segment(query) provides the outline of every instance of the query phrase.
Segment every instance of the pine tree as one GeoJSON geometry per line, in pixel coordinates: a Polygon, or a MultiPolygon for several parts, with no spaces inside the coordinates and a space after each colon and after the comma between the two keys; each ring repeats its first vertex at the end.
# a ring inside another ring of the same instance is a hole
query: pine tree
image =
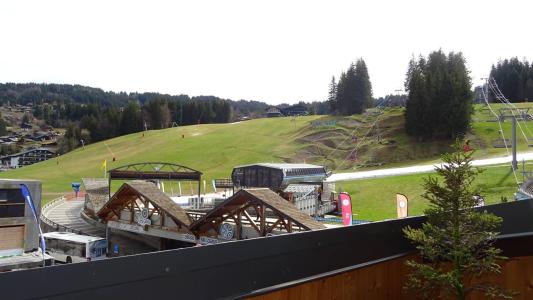
{"type": "Polygon", "coordinates": [[[452,139],[458,136],[465,134],[470,124],[472,111],[472,103],[471,80],[462,53],[451,53],[447,56],[440,50],[431,53],[426,61],[422,56],[417,62],[412,58],[406,78],[405,86],[408,93],[405,116],[406,120],[405,124],[406,132],[410,135],[417,137],[421,140],[436,138],[452,139]]]}
{"type": "Polygon", "coordinates": [[[470,292],[475,291],[483,292],[487,296],[511,297],[511,293],[489,283],[472,284],[472,279],[476,279],[483,275],[500,272],[500,266],[497,261],[503,259],[501,251],[493,246],[502,219],[485,211],[477,211],[473,208],[479,204],[478,192],[472,187],[473,180],[480,171],[472,167],[472,152],[464,153],[457,141],[457,151],[443,156],[444,165],[436,168],[437,175],[443,179],[443,186],[437,178],[431,176],[424,181],[425,194],[422,196],[429,201],[430,207],[424,211],[428,220],[418,229],[407,227],[404,231],[405,235],[416,245],[422,258],[422,263],[411,259],[407,263],[411,271],[405,287],[415,292],[420,298],[429,299],[452,296],[458,299],[464,299],[470,292]]]}
{"type": "Polygon", "coordinates": [[[348,113],[347,108],[348,104],[347,85],[347,77],[345,72],[342,72],[337,85],[337,112],[341,115],[347,115],[348,113]]]}
{"type": "Polygon", "coordinates": [[[468,73],[463,55],[460,53],[450,53],[447,60],[448,66],[446,85],[445,89],[448,91],[446,104],[441,111],[441,131],[446,135],[454,139],[459,135],[465,135],[471,121],[471,116],[473,112],[473,105],[472,101],[473,97],[471,90],[471,80],[468,73]]]}
{"type": "Polygon", "coordinates": [[[329,89],[328,100],[331,110],[342,115],[349,115],[363,113],[366,108],[373,106],[372,93],[372,88],[368,73],[368,70],[364,61],[361,57],[355,64],[352,63],[346,71],[342,73],[337,84],[335,84],[335,77],[332,78],[329,89]]]}
{"type": "Polygon", "coordinates": [[[329,87],[328,98],[327,100],[330,106],[331,111],[337,111],[338,107],[337,98],[337,84],[335,78],[335,76],[332,76],[332,79],[329,87]]]}
{"type": "Polygon", "coordinates": [[[355,113],[362,113],[367,108],[372,107],[372,88],[366,64],[364,60],[361,58],[357,60],[355,67],[355,77],[354,84],[355,98],[354,100],[356,104],[355,107],[355,113]]]}
{"type": "Polygon", "coordinates": [[[346,72],[344,93],[343,112],[344,115],[352,115],[356,113],[360,113],[361,111],[360,102],[359,104],[360,99],[357,96],[358,92],[357,79],[355,65],[352,63],[346,72]]]}
{"type": "Polygon", "coordinates": [[[426,79],[424,75],[424,70],[426,66],[425,58],[421,57],[419,58],[418,63],[413,56],[410,62],[407,74],[407,79],[405,83],[405,90],[407,91],[408,95],[406,103],[405,120],[405,127],[407,134],[418,137],[421,140],[425,139],[430,137],[432,129],[431,127],[432,123],[428,111],[429,104],[428,95],[428,90],[426,86],[426,79]]]}

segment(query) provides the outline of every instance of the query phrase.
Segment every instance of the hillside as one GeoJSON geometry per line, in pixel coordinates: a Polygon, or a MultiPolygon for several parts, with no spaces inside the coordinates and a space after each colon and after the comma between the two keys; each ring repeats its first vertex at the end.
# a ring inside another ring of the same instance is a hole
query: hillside
{"type": "MultiPolygon", "coordinates": [[[[403,111],[399,109],[388,109],[381,117],[370,111],[364,115],[356,115],[351,117],[313,116],[293,118],[283,118],[261,119],[229,124],[213,124],[178,127],[132,134],[89,145],[54,159],[16,170],[0,173],[1,178],[29,178],[43,180],[44,199],[50,199],[70,189],[71,182],[78,181],[83,177],[101,177],[103,172],[99,169],[104,159],[108,161],[108,169],[131,163],[147,161],[160,161],[177,163],[202,171],[209,182],[213,178],[229,177],[232,168],[237,165],[258,162],[303,162],[327,165],[329,169],[338,172],[349,171],[366,168],[387,167],[431,161],[437,159],[439,154],[450,149],[449,142],[429,142],[421,143],[405,135],[403,131],[403,111]],[[117,159],[114,163],[113,156],[117,159]]],[[[499,130],[496,122],[483,122],[486,118],[480,105],[474,118],[473,132],[467,136],[472,140],[472,146],[477,149],[475,157],[483,157],[505,153],[505,149],[493,148],[491,144],[492,139],[496,138],[499,130]]],[[[510,125],[506,122],[504,130],[509,137],[510,125]]],[[[520,140],[520,150],[528,150],[525,144],[520,140]]]]}

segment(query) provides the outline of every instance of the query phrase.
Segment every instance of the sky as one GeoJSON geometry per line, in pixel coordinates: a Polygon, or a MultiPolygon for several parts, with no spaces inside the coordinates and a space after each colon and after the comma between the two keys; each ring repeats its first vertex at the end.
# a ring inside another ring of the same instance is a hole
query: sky
{"type": "Polygon", "coordinates": [[[70,0],[66,1],[44,0],[0,0],[0,82],[34,82],[80,84],[117,92],[155,92],[173,94],[210,95],[237,100],[241,99],[262,101],[273,104],[323,100],[327,98],[328,88],[332,76],[337,76],[358,58],[363,58],[368,67],[375,98],[402,90],[409,59],[413,56],[426,55],[435,50],[463,52],[475,86],[490,72],[490,67],[500,59],[516,57],[533,61],[533,40],[530,32],[533,1],[489,1],[464,0],[386,1],[380,0],[358,1],[282,1],[230,0],[158,1],[70,0]]]}

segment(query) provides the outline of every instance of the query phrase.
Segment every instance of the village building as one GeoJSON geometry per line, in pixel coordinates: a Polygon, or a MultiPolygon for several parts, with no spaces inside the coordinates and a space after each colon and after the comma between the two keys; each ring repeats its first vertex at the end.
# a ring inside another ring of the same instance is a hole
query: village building
{"type": "Polygon", "coordinates": [[[315,215],[320,216],[335,210],[337,206],[335,192],[335,183],[324,182],[329,175],[326,169],[322,166],[307,164],[269,163],[259,163],[257,164],[244,165],[235,167],[232,172],[232,180],[235,186],[239,188],[246,188],[265,187],[284,195],[286,199],[292,203],[298,208],[306,212],[310,215],[315,215]]]}
{"type": "MultiPolygon", "coordinates": [[[[109,253],[113,252],[115,248],[120,248],[120,253],[135,254],[124,244],[125,238],[142,242],[151,247],[153,251],[188,247],[196,245],[215,244],[232,240],[237,240],[261,237],[301,231],[316,230],[326,228],[324,226],[269,189],[258,189],[240,190],[235,194],[206,213],[184,209],[158,188],[154,182],[134,180],[123,184],[110,200],[101,207],[96,215],[107,227],[107,235],[109,243],[109,253]]],[[[93,197],[95,192],[89,192],[93,197]]]]}
{"type": "Polygon", "coordinates": [[[25,122],[21,124],[20,128],[25,131],[31,130],[33,127],[33,125],[31,123],[25,122]]]}
{"type": "Polygon", "coordinates": [[[50,132],[38,131],[34,133],[26,135],[26,138],[35,141],[40,142],[53,140],[55,137],[54,133],[50,132]]]}
{"type": "Polygon", "coordinates": [[[270,107],[266,112],[266,114],[268,118],[275,117],[283,117],[284,115],[281,110],[280,108],[276,107],[270,107]]]}
{"type": "Polygon", "coordinates": [[[309,112],[307,108],[303,105],[302,105],[296,104],[298,105],[294,105],[283,108],[273,106],[268,108],[266,112],[267,117],[271,118],[272,117],[296,116],[302,116],[309,115],[309,112]]]}
{"type": "MultiPolygon", "coordinates": [[[[9,270],[35,267],[43,265],[43,256],[32,254],[39,246],[39,231],[36,222],[39,218],[41,205],[41,182],[33,180],[14,180],[2,179],[0,185],[0,272],[9,270]],[[38,216],[34,216],[31,208],[24,197],[21,190],[20,184],[26,185],[30,192],[36,212],[38,216]]],[[[44,264],[49,265],[54,261],[50,256],[44,255],[44,264]]]]}
{"type": "Polygon", "coordinates": [[[109,199],[109,180],[106,178],[82,178],[82,182],[84,186],[85,190],[85,197],[84,204],[83,213],[92,218],[96,217],[96,214],[103,206],[109,199]]]}
{"type": "Polygon", "coordinates": [[[114,239],[114,235],[140,241],[152,247],[154,251],[195,246],[196,238],[189,228],[193,221],[183,208],[175,203],[152,182],[135,180],[123,184],[107,203],[102,206],[97,215],[107,227],[107,235],[109,246],[109,253],[113,252],[116,247],[120,248],[122,253],[132,254],[123,243],[123,239],[114,239]]]}
{"type": "Polygon", "coordinates": [[[309,114],[308,108],[303,105],[301,105],[297,104],[297,105],[290,106],[283,109],[282,108],[282,113],[286,116],[304,116],[309,114]]]}
{"type": "Polygon", "coordinates": [[[200,242],[203,240],[218,242],[247,239],[296,232],[323,229],[327,227],[316,221],[307,214],[298,209],[294,205],[267,188],[259,188],[257,189],[242,189],[222,203],[218,205],[193,223],[190,228],[196,235],[200,237],[200,242]]]}
{"type": "Polygon", "coordinates": [[[9,168],[17,168],[33,164],[39,162],[47,160],[54,157],[56,155],[55,151],[49,148],[45,148],[41,147],[41,148],[30,149],[22,152],[1,157],[0,156],[0,160],[3,166],[9,168]]]}

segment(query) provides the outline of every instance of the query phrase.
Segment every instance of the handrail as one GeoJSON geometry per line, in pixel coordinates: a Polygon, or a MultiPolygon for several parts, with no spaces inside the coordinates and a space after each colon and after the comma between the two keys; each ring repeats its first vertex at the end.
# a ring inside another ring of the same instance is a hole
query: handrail
{"type": "Polygon", "coordinates": [[[65,201],[65,197],[61,195],[61,197],[55,199],[49,202],[42,207],[40,216],[41,222],[45,224],[51,228],[56,231],[70,232],[82,235],[87,235],[87,234],[80,230],[73,229],[57,223],[49,219],[45,216],[45,213],[49,210],[62,203],[65,201]]]}

